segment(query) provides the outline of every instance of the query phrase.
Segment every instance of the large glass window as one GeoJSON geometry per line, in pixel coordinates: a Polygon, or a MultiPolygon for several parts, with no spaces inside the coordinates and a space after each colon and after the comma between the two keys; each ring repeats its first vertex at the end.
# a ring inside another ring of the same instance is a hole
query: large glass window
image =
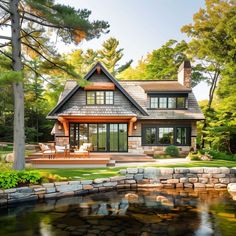
{"type": "Polygon", "coordinates": [[[159,108],[167,108],[167,97],[159,97],[159,108]]]}
{"type": "Polygon", "coordinates": [[[186,108],[186,98],[184,97],[178,97],[177,100],[177,108],[186,108]]]}
{"type": "Polygon", "coordinates": [[[172,128],[159,128],[159,135],[158,142],[161,144],[173,144],[174,140],[174,131],[173,133],[174,129],[172,128]]]}
{"type": "Polygon", "coordinates": [[[114,103],[114,97],[113,99],[114,94],[113,91],[87,91],[87,104],[90,105],[104,105],[102,104],[110,105],[114,103]]]}
{"type": "Polygon", "coordinates": [[[176,108],[176,97],[168,97],[168,108],[174,108],[172,109],[176,108]]]}
{"type": "Polygon", "coordinates": [[[128,149],[127,136],[127,124],[119,124],[119,151],[126,151],[128,149]]]}
{"type": "Polygon", "coordinates": [[[88,143],[88,125],[86,124],[80,124],[79,127],[79,144],[80,146],[84,144],[82,143],[88,143]]]}
{"type": "Polygon", "coordinates": [[[150,108],[158,108],[158,97],[151,97],[150,100],[150,108]]]}
{"type": "Polygon", "coordinates": [[[156,140],[156,128],[145,128],[144,136],[145,142],[145,144],[150,145],[155,144],[156,140]]]}
{"type": "Polygon", "coordinates": [[[143,145],[153,145],[151,146],[160,145],[190,145],[191,143],[190,131],[190,127],[162,127],[154,126],[152,127],[143,127],[143,132],[142,139],[143,145]]]}
{"type": "Polygon", "coordinates": [[[183,145],[187,145],[187,128],[183,128],[184,127],[180,128],[176,128],[176,143],[179,144],[183,145]]]}
{"type": "Polygon", "coordinates": [[[182,96],[184,97],[178,96],[173,96],[174,95],[170,96],[163,97],[157,96],[151,96],[150,99],[150,108],[169,109],[181,109],[186,108],[186,97],[182,96]]]}
{"type": "Polygon", "coordinates": [[[92,145],[92,151],[97,151],[97,124],[89,124],[89,143],[93,144],[92,145]]]}

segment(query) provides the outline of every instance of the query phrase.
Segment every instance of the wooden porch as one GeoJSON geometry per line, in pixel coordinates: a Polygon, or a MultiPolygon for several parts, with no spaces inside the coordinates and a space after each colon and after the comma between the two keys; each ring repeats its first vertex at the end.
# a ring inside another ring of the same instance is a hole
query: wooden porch
{"type": "Polygon", "coordinates": [[[81,156],[74,153],[70,153],[70,155],[66,157],[62,155],[54,158],[43,157],[43,153],[36,153],[32,154],[26,158],[26,163],[31,163],[34,168],[91,168],[111,166],[115,166],[116,163],[123,163],[138,162],[136,163],[145,162],[143,163],[152,162],[156,162],[153,158],[144,154],[117,153],[109,153],[91,153],[86,157],[81,156]]]}

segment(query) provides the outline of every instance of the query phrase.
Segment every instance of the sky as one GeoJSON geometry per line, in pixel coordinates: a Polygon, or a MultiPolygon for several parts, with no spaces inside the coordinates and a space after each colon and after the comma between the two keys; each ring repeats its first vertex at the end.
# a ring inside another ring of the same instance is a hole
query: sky
{"type": "MultiPolygon", "coordinates": [[[[135,66],[139,60],[150,52],[160,47],[170,39],[183,40],[183,39],[189,41],[185,34],[181,33],[180,29],[184,25],[191,23],[193,16],[199,9],[204,7],[204,0],[56,0],[56,2],[72,6],[76,8],[86,8],[92,11],[90,19],[93,20],[106,20],[110,25],[110,33],[103,35],[98,39],[94,39],[89,41],[84,41],[76,46],[59,44],[59,52],[69,52],[74,49],[84,49],[91,48],[96,49],[100,48],[103,42],[110,37],[114,37],[120,41],[120,48],[124,48],[124,56],[122,59],[121,64],[132,59],[134,59],[132,65],[135,66]]],[[[202,83],[193,89],[197,100],[207,99],[209,89],[205,83],[202,83]]]]}

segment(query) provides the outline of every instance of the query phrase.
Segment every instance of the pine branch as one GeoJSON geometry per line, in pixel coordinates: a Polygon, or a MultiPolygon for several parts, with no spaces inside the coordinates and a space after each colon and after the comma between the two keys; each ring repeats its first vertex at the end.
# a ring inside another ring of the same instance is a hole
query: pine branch
{"type": "Polygon", "coordinates": [[[47,79],[40,73],[32,67],[26,63],[23,62],[23,65],[27,67],[31,70],[36,74],[39,76],[45,81],[54,86],[55,86],[57,85],[53,83],[47,79]]]}
{"type": "Polygon", "coordinates": [[[24,42],[21,43],[27,46],[37,53],[38,54],[44,59],[51,64],[61,70],[65,72],[73,77],[75,77],[75,74],[74,74],[70,72],[64,68],[60,66],[54,62],[49,59],[45,56],[38,50],[36,49],[32,46],[24,42]]]}
{"type": "Polygon", "coordinates": [[[0,48],[11,45],[11,42],[7,42],[9,43],[1,44],[0,43],[0,48]]]}
{"type": "Polygon", "coordinates": [[[0,53],[1,53],[5,56],[9,58],[9,59],[13,61],[13,58],[7,53],[1,50],[0,49],[0,53]]]}
{"type": "MultiPolygon", "coordinates": [[[[1,4],[0,5],[1,10],[2,9],[10,14],[12,14],[12,12],[6,7],[1,4]]],[[[4,2],[3,1],[3,3],[4,3],[4,2]]],[[[7,3],[6,2],[6,4],[7,4],[7,3]]]]}

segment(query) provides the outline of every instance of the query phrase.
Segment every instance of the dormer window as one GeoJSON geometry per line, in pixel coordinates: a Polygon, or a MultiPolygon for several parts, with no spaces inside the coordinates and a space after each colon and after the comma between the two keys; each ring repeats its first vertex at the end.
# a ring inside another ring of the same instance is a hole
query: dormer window
{"type": "Polygon", "coordinates": [[[183,109],[187,108],[186,104],[187,98],[187,94],[182,95],[166,94],[167,95],[157,94],[158,95],[151,94],[150,97],[150,108],[153,109],[183,109]]]}
{"type": "Polygon", "coordinates": [[[114,92],[112,91],[88,91],[86,92],[87,96],[87,105],[112,105],[114,102],[114,92]]]}

